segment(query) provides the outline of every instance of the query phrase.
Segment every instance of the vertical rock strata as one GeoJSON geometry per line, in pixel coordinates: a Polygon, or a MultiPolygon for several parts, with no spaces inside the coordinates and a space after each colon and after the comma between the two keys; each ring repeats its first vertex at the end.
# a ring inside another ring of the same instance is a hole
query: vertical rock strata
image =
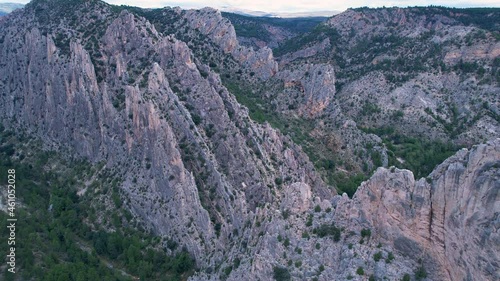
{"type": "Polygon", "coordinates": [[[338,220],[355,224],[359,223],[371,225],[375,231],[376,239],[389,244],[404,255],[414,259],[422,258],[428,267],[435,270],[434,280],[494,280],[499,278],[498,266],[500,259],[500,238],[498,220],[500,212],[500,138],[488,143],[476,146],[470,151],[463,149],[440,165],[431,173],[428,179],[415,180],[412,173],[406,170],[379,168],[371,178],[362,184],[352,200],[343,198],[338,202],[336,211],[338,220]]]}
{"type": "Polygon", "coordinates": [[[203,34],[207,36],[225,52],[232,55],[239,63],[255,72],[260,79],[268,79],[277,73],[278,69],[278,65],[274,58],[271,50],[267,47],[260,48],[256,51],[251,48],[240,45],[237,39],[235,29],[228,19],[222,17],[220,11],[210,8],[206,8],[199,10],[190,10],[185,13],[184,18],[188,21],[189,25],[192,29],[198,30],[203,34]]]}
{"type": "MultiPolygon", "coordinates": [[[[36,1],[0,20],[0,116],[7,127],[42,138],[47,149],[64,150],[95,163],[102,161],[121,178],[121,193],[128,209],[156,234],[177,241],[195,256],[199,270],[190,280],[270,280],[276,267],[287,268],[294,280],[343,280],[352,277],[358,280],[370,275],[395,280],[423,265],[428,270],[430,280],[499,280],[499,242],[500,139],[460,151],[435,169],[428,178],[415,180],[412,173],[406,170],[379,168],[372,177],[361,185],[353,199],[339,195],[322,181],[304,152],[287,137],[267,124],[258,124],[249,119],[248,112],[222,84],[219,76],[194,56],[187,44],[172,35],[164,35],[145,19],[125,10],[118,11],[101,1],[84,1],[74,7],[71,15],[61,16],[57,1],[36,1]],[[395,258],[386,262],[372,260],[377,250],[386,258],[393,254],[395,258]],[[367,276],[356,275],[358,267],[363,267],[367,276]],[[365,236],[363,229],[371,229],[371,235],[365,236]]],[[[298,113],[306,117],[319,116],[335,98],[335,75],[332,65],[312,64],[280,72],[270,50],[265,48],[256,51],[238,44],[233,26],[215,10],[186,11],[183,16],[191,27],[199,30],[242,65],[263,80],[273,77],[293,93],[302,93],[298,113]]]]}
{"type": "Polygon", "coordinates": [[[77,27],[69,29],[64,17],[60,22],[52,21],[48,28],[37,13],[41,9],[51,9],[52,2],[33,2],[23,11],[13,13],[1,28],[0,75],[0,104],[2,117],[8,126],[43,138],[50,149],[67,148],[74,153],[93,162],[105,161],[107,166],[116,170],[123,181],[122,190],[133,213],[157,234],[178,241],[194,254],[200,267],[210,266],[221,261],[230,241],[239,239],[233,235],[250,236],[251,229],[245,223],[254,219],[264,206],[278,204],[283,189],[294,183],[306,185],[321,197],[329,198],[336,193],[324,184],[303,152],[288,139],[267,125],[258,125],[249,119],[247,112],[222,85],[218,76],[194,58],[187,45],[171,36],[161,36],[149,22],[126,11],[114,14],[105,3],[90,1],[78,6],[77,15],[85,9],[92,9],[100,37],[89,36],[77,27]]]}

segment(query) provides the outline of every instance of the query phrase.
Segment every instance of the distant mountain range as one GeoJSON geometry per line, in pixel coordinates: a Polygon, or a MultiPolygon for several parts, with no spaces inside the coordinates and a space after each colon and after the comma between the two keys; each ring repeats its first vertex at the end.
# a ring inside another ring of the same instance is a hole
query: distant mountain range
{"type": "Polygon", "coordinates": [[[224,7],[220,9],[221,11],[233,13],[247,16],[260,17],[265,17],[288,18],[292,18],[315,17],[330,17],[337,14],[341,13],[341,11],[324,11],[302,12],[272,12],[256,11],[243,9],[239,9],[232,7],[224,7]]]}
{"type": "Polygon", "coordinates": [[[0,3],[0,16],[3,16],[11,12],[16,9],[22,8],[25,5],[18,3],[0,3]]]}
{"type": "MultiPolygon", "coordinates": [[[[258,17],[288,18],[296,18],[319,17],[330,17],[337,14],[341,13],[341,11],[324,11],[302,12],[274,12],[256,11],[244,9],[239,9],[232,7],[224,7],[220,9],[221,11],[233,13],[247,16],[258,17]]],[[[0,3],[0,16],[3,16],[11,12],[16,9],[24,7],[24,4],[16,3],[0,3]]]]}

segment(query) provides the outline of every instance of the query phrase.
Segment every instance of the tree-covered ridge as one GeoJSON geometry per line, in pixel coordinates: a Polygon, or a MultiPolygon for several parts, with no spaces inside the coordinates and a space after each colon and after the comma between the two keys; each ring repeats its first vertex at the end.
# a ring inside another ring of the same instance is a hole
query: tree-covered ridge
{"type": "MultiPolygon", "coordinates": [[[[481,8],[457,8],[431,5],[427,7],[410,7],[409,10],[416,15],[441,15],[455,19],[465,26],[473,25],[486,30],[500,32],[500,8],[485,7],[481,8]]],[[[354,8],[353,10],[367,12],[374,10],[388,9],[385,7],[375,8],[362,7],[358,8],[354,8]]]]}
{"type": "Polygon", "coordinates": [[[389,166],[394,166],[399,168],[411,170],[414,174],[416,179],[428,176],[434,168],[456,152],[460,147],[449,143],[445,143],[438,141],[432,141],[406,136],[398,132],[394,128],[388,127],[380,127],[382,128],[364,129],[367,133],[372,133],[381,137],[388,150],[389,160],[389,166]]]}
{"type": "Polygon", "coordinates": [[[238,36],[245,37],[253,37],[268,42],[273,35],[263,26],[266,25],[283,28],[283,30],[293,33],[300,34],[311,31],[314,28],[320,23],[326,20],[326,17],[316,17],[294,18],[284,18],[262,17],[257,17],[247,16],[226,12],[222,12],[222,15],[230,20],[238,36]]]}
{"type": "Polygon", "coordinates": [[[285,54],[297,51],[301,49],[314,43],[319,42],[327,38],[331,40],[329,41],[334,44],[341,38],[337,30],[329,28],[322,24],[319,24],[306,33],[291,39],[287,41],[283,44],[277,48],[273,49],[273,53],[278,57],[285,54]]]}
{"type": "MultiPolygon", "coordinates": [[[[60,280],[182,280],[193,271],[194,263],[190,255],[173,241],[164,241],[143,229],[140,222],[126,208],[119,191],[120,177],[116,172],[105,168],[103,164],[92,164],[85,161],[62,157],[60,153],[39,150],[41,143],[36,139],[4,130],[2,126],[0,136],[0,174],[4,175],[1,180],[2,185],[6,184],[7,169],[16,169],[16,187],[17,207],[15,211],[17,220],[16,245],[17,275],[4,271],[5,280],[41,280],[45,281],[60,280]]],[[[7,253],[7,243],[2,243],[0,247],[1,252],[7,253]]],[[[5,222],[8,214],[0,211],[0,219],[5,222]]],[[[7,237],[8,228],[2,228],[2,237],[7,237]]]]}

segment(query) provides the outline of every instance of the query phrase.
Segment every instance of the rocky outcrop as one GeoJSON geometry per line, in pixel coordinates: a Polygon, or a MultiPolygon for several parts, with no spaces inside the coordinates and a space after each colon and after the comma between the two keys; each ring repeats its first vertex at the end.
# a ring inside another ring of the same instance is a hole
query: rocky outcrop
{"type": "Polygon", "coordinates": [[[390,33],[394,35],[396,34],[407,37],[416,37],[431,30],[441,29],[445,26],[459,24],[456,20],[437,13],[432,13],[426,14],[420,12],[419,8],[411,8],[407,9],[401,8],[394,8],[390,9],[377,9],[369,11],[365,11],[362,9],[350,9],[332,18],[325,24],[334,28],[344,36],[348,37],[352,36],[360,38],[366,35],[373,36],[390,33]],[[357,31],[352,35],[352,30],[357,31]]]}
{"type": "Polygon", "coordinates": [[[186,11],[184,18],[188,21],[191,28],[199,30],[203,34],[207,36],[225,52],[231,54],[239,63],[253,71],[258,78],[266,79],[275,75],[278,70],[278,65],[273,57],[272,50],[267,47],[260,48],[256,51],[252,48],[243,46],[239,44],[234,28],[228,19],[222,17],[220,11],[210,8],[206,8],[199,10],[192,10],[186,11]]]}
{"type": "Polygon", "coordinates": [[[85,27],[68,25],[63,19],[41,23],[40,9],[61,14],[57,1],[36,1],[10,19],[1,27],[0,76],[0,104],[2,119],[11,121],[6,126],[38,136],[54,148],[64,148],[95,163],[103,160],[109,168],[115,170],[122,180],[121,191],[127,206],[135,216],[157,235],[174,240],[188,249],[195,257],[199,267],[216,267],[229,249],[230,242],[241,237],[254,238],[245,222],[253,220],[260,207],[266,204],[277,204],[276,197],[281,193],[279,189],[296,182],[307,185],[316,196],[329,199],[335,192],[325,185],[301,149],[268,125],[258,125],[249,119],[247,109],[241,106],[222,84],[219,77],[195,58],[187,45],[171,36],[163,36],[146,20],[127,11],[115,12],[106,4],[98,1],[83,1],[73,8],[75,14],[93,11],[85,16],[96,20],[80,23],[92,26],[97,31],[88,38],[85,27]]]}
{"type": "Polygon", "coordinates": [[[299,50],[295,52],[286,54],[280,57],[279,60],[280,67],[281,67],[299,58],[306,58],[314,56],[326,50],[331,46],[329,38],[327,38],[322,41],[312,46],[299,50]]]}
{"type": "Polygon", "coordinates": [[[455,64],[461,61],[470,62],[474,62],[478,60],[493,60],[496,58],[500,57],[500,42],[485,42],[481,44],[475,44],[472,46],[465,46],[459,49],[453,50],[448,51],[444,57],[444,61],[449,64],[455,64]]]}
{"type": "MultiPolygon", "coordinates": [[[[415,180],[411,171],[379,168],[369,180],[363,183],[352,200],[325,184],[302,149],[267,123],[259,124],[251,120],[248,112],[225,87],[210,65],[205,65],[180,36],[157,30],[156,25],[129,11],[112,7],[100,1],[83,1],[61,10],[62,1],[51,0],[34,2],[0,21],[0,115],[6,127],[44,140],[44,146],[96,163],[104,163],[120,180],[120,191],[125,207],[154,234],[183,245],[196,259],[198,271],[190,280],[270,280],[276,267],[285,268],[295,280],[362,280],[370,276],[395,280],[423,265],[431,280],[494,280],[499,278],[497,270],[499,262],[498,206],[500,139],[459,152],[434,170],[428,179],[415,180]],[[375,260],[374,255],[381,255],[383,260],[375,260]]],[[[231,56],[248,70],[282,88],[278,100],[290,111],[295,110],[301,117],[314,118],[327,114],[340,135],[330,134],[315,127],[310,136],[325,139],[324,143],[339,154],[369,143],[383,154],[383,165],[387,165],[387,155],[378,136],[361,133],[356,122],[344,115],[337,100],[346,98],[348,92],[360,99],[372,94],[371,88],[385,89],[384,77],[359,82],[363,87],[345,86],[341,95],[337,92],[335,66],[329,63],[305,64],[276,73],[276,64],[269,49],[257,51],[239,46],[233,27],[213,9],[182,11],[176,9],[175,13],[193,29],[210,39],[220,51],[231,56]]],[[[412,98],[401,96],[401,102],[414,101],[421,107],[428,101],[420,90],[414,89],[412,98]]],[[[395,95],[403,92],[427,79],[423,77],[390,93],[395,95]]],[[[451,75],[447,84],[459,80],[451,75]]]]}
{"type": "MultiPolygon", "coordinates": [[[[257,211],[257,216],[270,222],[256,228],[261,238],[252,246],[252,255],[243,257],[242,264],[225,277],[229,280],[270,280],[275,268],[283,268],[290,273],[293,280],[301,280],[315,278],[319,280],[365,280],[367,275],[377,279],[401,280],[404,274],[412,275],[419,269],[427,275],[426,280],[498,280],[499,240],[497,218],[500,212],[499,200],[500,168],[500,138],[474,147],[470,150],[463,149],[435,169],[428,179],[415,180],[412,173],[407,170],[379,168],[369,180],[362,184],[352,200],[345,195],[336,196],[330,200],[322,200],[312,195],[308,186],[300,183],[290,185],[285,191],[278,210],[273,205],[257,211]],[[363,274],[359,275],[359,268],[363,269],[363,274]]],[[[218,280],[200,272],[192,280],[218,280]]]]}
{"type": "Polygon", "coordinates": [[[368,225],[374,228],[375,238],[392,246],[403,255],[416,260],[422,259],[433,280],[494,280],[500,277],[497,269],[500,259],[498,224],[497,219],[500,213],[500,138],[490,142],[476,146],[469,151],[464,148],[435,169],[428,179],[414,180],[412,172],[405,170],[380,168],[370,179],[362,184],[351,201],[345,197],[339,200],[336,210],[337,220],[362,225],[368,225]]]}
{"type": "Polygon", "coordinates": [[[282,99],[282,105],[286,104],[285,100],[289,100],[291,107],[295,108],[299,114],[307,118],[318,116],[326,109],[334,98],[335,94],[335,73],[333,67],[327,64],[306,64],[292,70],[284,70],[278,73],[277,78],[283,81],[284,94],[278,99],[282,99]]]}

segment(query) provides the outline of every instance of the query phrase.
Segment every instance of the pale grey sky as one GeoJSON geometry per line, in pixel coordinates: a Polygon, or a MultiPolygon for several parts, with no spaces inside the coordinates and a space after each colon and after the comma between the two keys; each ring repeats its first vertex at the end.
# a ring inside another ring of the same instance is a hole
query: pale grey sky
{"type": "MultiPolygon", "coordinates": [[[[185,8],[199,8],[209,6],[216,8],[233,8],[269,12],[293,12],[330,11],[335,10],[342,11],[350,7],[359,7],[363,6],[376,7],[380,7],[384,6],[388,7],[397,6],[401,7],[412,6],[440,5],[454,7],[500,7],[500,0],[360,0],[338,1],[312,0],[235,0],[231,1],[227,0],[214,0],[208,1],[204,0],[188,0],[184,1],[176,0],[171,1],[167,0],[104,0],[112,4],[122,4],[149,8],[169,6],[179,6],[185,8]]],[[[12,2],[19,3],[27,3],[30,1],[20,0],[0,0],[0,3],[12,2]]]]}

